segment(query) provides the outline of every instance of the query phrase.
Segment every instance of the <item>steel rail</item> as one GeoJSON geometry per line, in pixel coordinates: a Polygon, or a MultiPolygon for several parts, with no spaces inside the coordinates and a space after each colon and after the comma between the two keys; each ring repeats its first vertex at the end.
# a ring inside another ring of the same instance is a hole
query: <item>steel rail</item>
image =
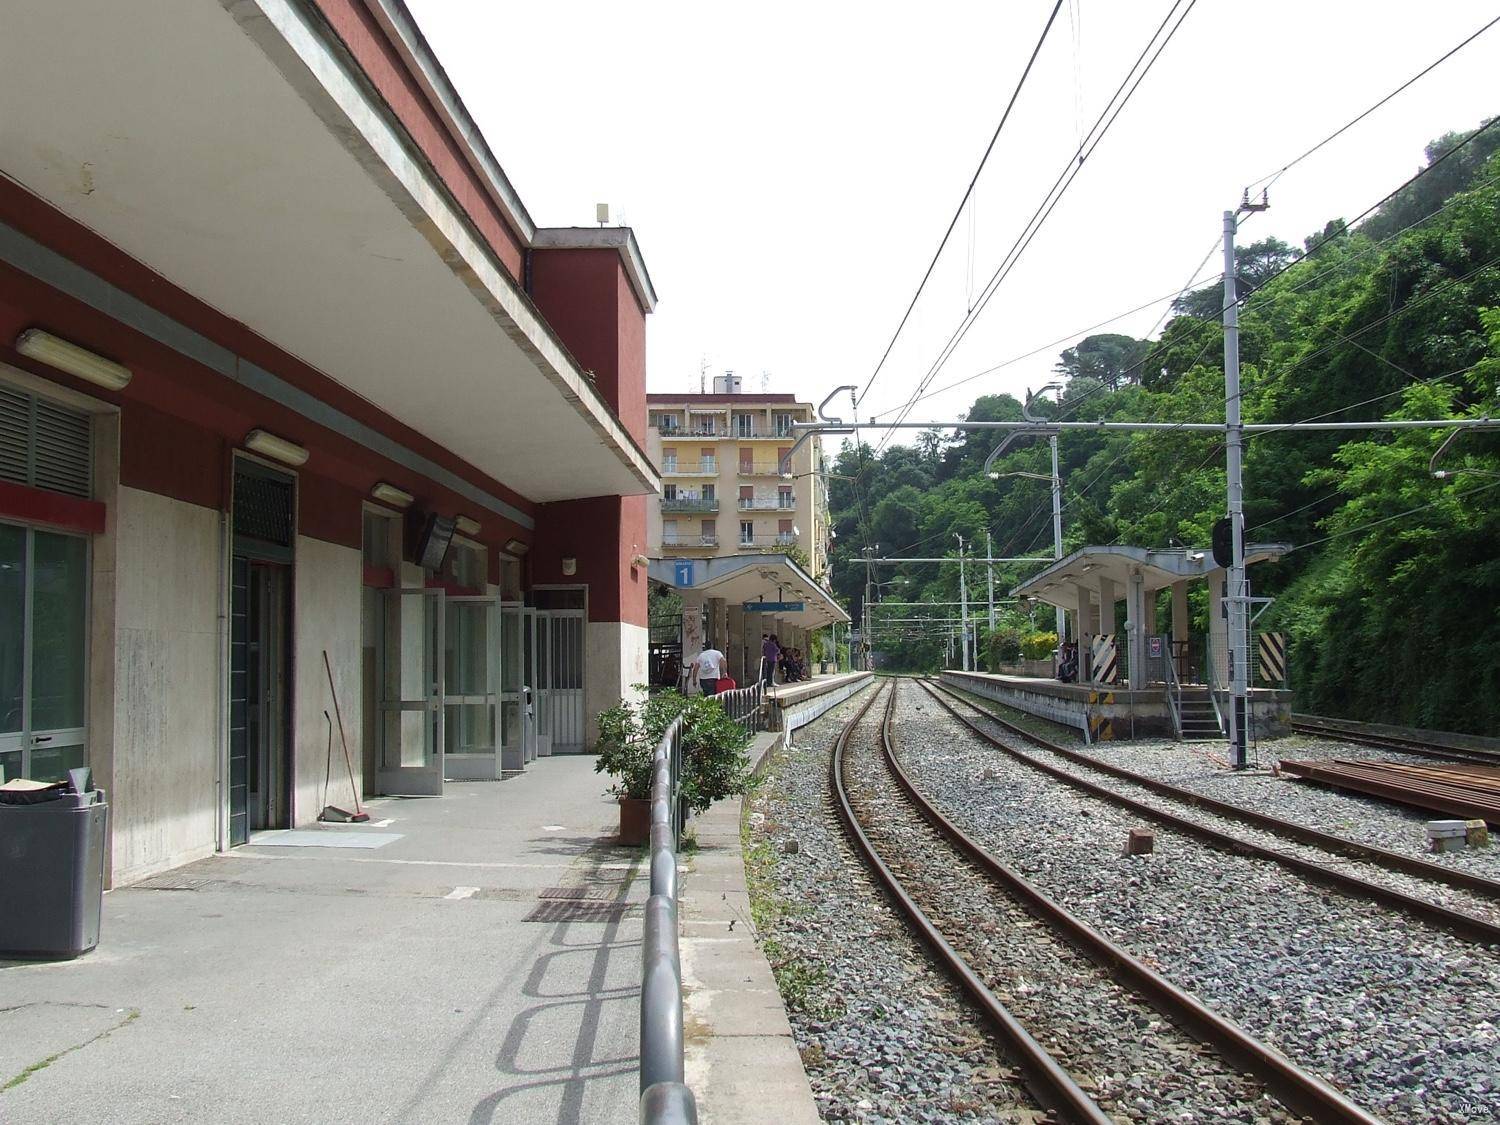
{"type": "MultiPolygon", "coordinates": [[[[852,735],[881,693],[879,688],[863,703],[853,718],[843,726],[835,742],[830,763],[830,783],[838,811],[856,850],[923,942],[930,947],[939,963],[960,985],[989,1022],[1024,1076],[1024,1085],[1043,1106],[1069,1121],[1098,1125],[1109,1125],[1113,1121],[1001,1002],[904,889],[900,881],[880,857],[855,814],[843,781],[845,750],[852,735]]],[[[888,694],[887,713],[894,707],[895,688],[893,683],[888,694]]]]}
{"type": "Polygon", "coordinates": [[[1362,842],[1226,801],[1110,763],[1101,761],[1043,738],[957,694],[948,685],[937,685],[939,689],[995,724],[1070,761],[1143,787],[1159,794],[1324,850],[1384,867],[1394,871],[1438,882],[1500,901],[1500,881],[1459,869],[1454,869],[1414,856],[1362,842]]]}
{"type": "MultiPolygon", "coordinates": [[[[930,685],[922,683],[927,692],[956,719],[984,741],[1012,757],[1071,786],[1201,840],[1221,850],[1273,862],[1307,878],[1361,898],[1373,900],[1448,931],[1464,939],[1490,945],[1500,944],[1500,926],[1470,914],[1427,901],[1406,893],[1234,835],[1179,814],[1152,806],[1008,745],[964,716],[930,685]]],[[[1016,734],[1045,749],[1066,757],[1074,753],[1014,726],[1009,726],[1016,734]]],[[[1005,722],[976,707],[989,720],[1006,727],[1005,722]]],[[[1090,767],[1099,767],[1099,762],[1083,759],[1090,767]]]]}
{"type": "Polygon", "coordinates": [[[1376,1122],[1380,1121],[1319,1077],[1304,1069],[1270,1045],[1260,1042],[1237,1024],[1214,1012],[1191,994],[1179,988],[1000,861],[945,816],[917,789],[896,758],[891,706],[881,732],[885,757],[890,769],[911,803],[959,852],[1015,898],[1049,924],[1122,985],[1144,998],[1150,1005],[1195,1038],[1216,1048],[1224,1057],[1256,1075],[1288,1107],[1307,1114],[1319,1122],[1376,1122]]]}
{"type": "Polygon", "coordinates": [[[1321,716],[1293,714],[1290,725],[1294,731],[1428,758],[1500,766],[1500,752],[1486,750],[1476,747],[1452,746],[1439,742],[1430,742],[1369,729],[1356,721],[1321,716]]]}

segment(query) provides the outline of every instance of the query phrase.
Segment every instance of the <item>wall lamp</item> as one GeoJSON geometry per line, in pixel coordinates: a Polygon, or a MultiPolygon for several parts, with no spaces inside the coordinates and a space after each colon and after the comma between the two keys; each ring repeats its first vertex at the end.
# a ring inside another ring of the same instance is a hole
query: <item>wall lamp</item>
{"type": "Polygon", "coordinates": [[[509,554],[517,556],[525,555],[529,550],[529,544],[524,541],[513,538],[507,540],[505,544],[505,551],[509,554]]]}
{"type": "Polygon", "coordinates": [[[387,482],[378,482],[371,491],[371,496],[375,499],[390,506],[403,509],[408,507],[415,501],[413,495],[387,482]]]}
{"type": "Polygon", "coordinates": [[[300,466],[308,460],[310,452],[304,447],[264,430],[254,429],[246,437],[244,446],[251,451],[294,467],[300,466]]]}
{"type": "Polygon", "coordinates": [[[459,515],[455,521],[456,529],[461,533],[471,538],[478,536],[483,526],[479,522],[467,516],[459,515]]]}
{"type": "Polygon", "coordinates": [[[99,386],[115,391],[123,389],[131,381],[132,373],[127,367],[98,355],[79,346],[38,329],[27,329],[18,336],[15,346],[20,354],[99,386]]]}

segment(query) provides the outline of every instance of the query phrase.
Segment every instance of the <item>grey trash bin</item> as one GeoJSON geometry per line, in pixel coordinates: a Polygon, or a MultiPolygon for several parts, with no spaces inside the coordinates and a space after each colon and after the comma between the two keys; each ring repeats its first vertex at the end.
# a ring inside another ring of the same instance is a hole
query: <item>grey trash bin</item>
{"type": "Polygon", "coordinates": [[[70,959],[91,950],[98,944],[104,872],[105,831],[108,808],[103,790],[89,788],[84,770],[81,786],[18,794],[0,792],[0,921],[0,956],[70,959]]]}

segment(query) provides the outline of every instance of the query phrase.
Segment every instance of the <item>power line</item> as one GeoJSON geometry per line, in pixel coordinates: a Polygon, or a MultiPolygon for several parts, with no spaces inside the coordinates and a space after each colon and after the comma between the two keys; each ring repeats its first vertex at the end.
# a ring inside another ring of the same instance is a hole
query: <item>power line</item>
{"type": "Polygon", "coordinates": [[[1287,554],[1365,530],[1433,508],[1451,499],[1463,499],[1496,488],[1500,488],[1500,481],[1496,481],[1451,495],[1441,496],[1431,502],[1351,528],[1344,529],[1321,538],[1298,544],[1288,550],[1287,554]]]}
{"type": "Polygon", "coordinates": [[[878,363],[855,402],[856,407],[864,399],[883,367],[915,307],[974,190],[980,176],[1014,108],[1062,6],[1064,0],[1057,0],[1047,20],[976,169],[909,304],[878,363]]]}
{"type": "Polygon", "coordinates": [[[1500,17],[1496,17],[1487,23],[1436,60],[1307,150],[1283,166],[1274,173],[1252,182],[1244,189],[1248,193],[1255,193],[1263,184],[1266,190],[1288,171],[1305,160],[1396,97],[1500,22],[1500,17]]]}
{"type": "MultiPolygon", "coordinates": [[[[1089,158],[1100,144],[1195,6],[1198,0],[1174,0],[1170,9],[1134,62],[1086,135],[1085,144],[1068,161],[986,285],[979,302],[960,322],[898,415],[897,422],[902,421],[962,340],[1053,212],[1089,158]],[[1180,8],[1182,12],[1175,23],[1161,36],[1180,8]]],[[[877,453],[891,439],[889,430],[877,447],[877,453]]]]}

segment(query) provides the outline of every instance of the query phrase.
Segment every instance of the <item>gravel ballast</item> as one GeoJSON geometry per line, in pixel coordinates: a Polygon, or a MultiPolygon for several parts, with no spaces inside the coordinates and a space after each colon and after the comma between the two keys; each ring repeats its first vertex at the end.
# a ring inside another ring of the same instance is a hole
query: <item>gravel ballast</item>
{"type": "Polygon", "coordinates": [[[1042,1115],[947,977],[931,966],[926,951],[909,934],[850,847],[828,801],[828,762],[837,732],[869,695],[867,690],[796,733],[794,749],[777,753],[767,780],[748,805],[746,858],[759,939],[776,973],[794,1034],[823,1119],[831,1121],[890,1122],[1036,1122],[1042,1115]]]}
{"type": "MultiPolygon", "coordinates": [[[[1273,863],[1224,853],[1068,787],[978,741],[918,687],[904,685],[897,711],[898,753],[916,785],[978,841],[1058,900],[1211,1006],[1325,1078],[1367,1109],[1395,1122],[1495,1121],[1500,1049],[1500,959],[1496,953],[1373,904],[1312,885],[1273,863]],[[1156,851],[1148,856],[1124,856],[1126,833],[1140,826],[1156,830],[1156,851]]],[[[1113,761],[1162,777],[1128,752],[1136,747],[1110,747],[1113,761]]],[[[1257,798],[1220,789],[1212,795],[1245,804],[1257,798]]],[[[1267,808],[1276,814],[1317,823],[1307,815],[1267,808]]],[[[1221,822],[1239,835],[1253,832],[1247,826],[1221,822]]]]}

